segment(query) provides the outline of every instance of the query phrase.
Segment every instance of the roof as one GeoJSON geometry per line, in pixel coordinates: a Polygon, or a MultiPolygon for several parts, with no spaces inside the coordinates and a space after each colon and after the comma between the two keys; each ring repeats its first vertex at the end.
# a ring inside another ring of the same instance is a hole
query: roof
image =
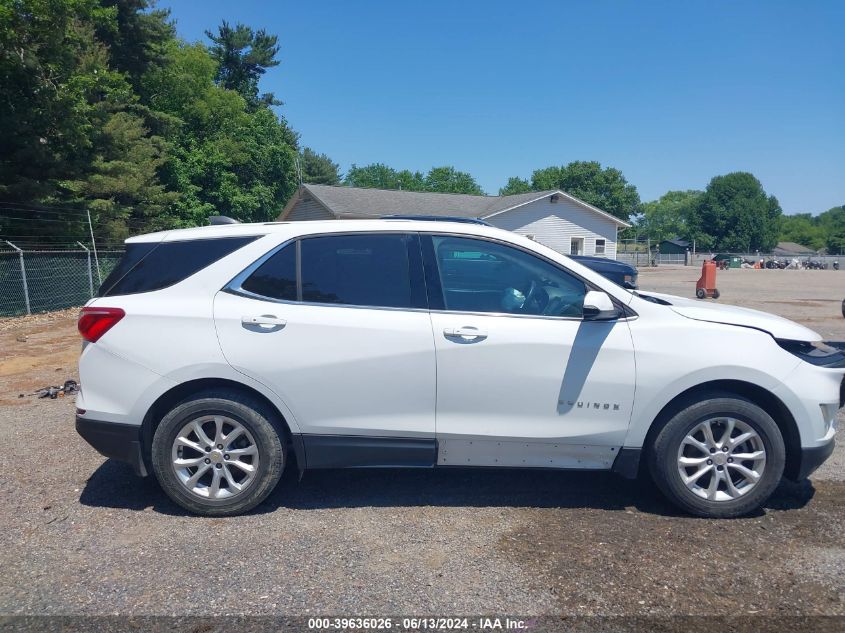
{"type": "Polygon", "coordinates": [[[662,240],[662,242],[667,242],[675,245],[682,248],[687,248],[689,245],[689,241],[681,239],[676,237],[676,238],[662,240]]]}
{"type": "Polygon", "coordinates": [[[198,239],[209,239],[242,236],[251,236],[259,238],[243,247],[257,258],[266,253],[271,246],[293,238],[332,233],[367,232],[383,231],[440,232],[493,238],[523,247],[532,252],[536,252],[554,261],[563,262],[582,277],[597,284],[611,294],[622,300],[630,300],[630,295],[620,287],[616,287],[592,269],[540,243],[513,232],[491,226],[461,222],[448,223],[419,220],[391,219],[365,219],[339,220],[335,219],[303,222],[277,222],[216,225],[170,230],[136,236],[126,240],[127,244],[139,243],[184,241],[198,239]]]}
{"type": "Polygon", "coordinates": [[[559,190],[550,190],[503,196],[482,196],[478,195],[418,192],[327,185],[303,184],[282,211],[279,220],[284,220],[301,198],[309,195],[337,218],[370,218],[396,214],[407,215],[452,216],[484,219],[523,205],[557,194],[577,205],[601,215],[623,227],[631,225],[614,216],[559,190]]]}
{"type": "Polygon", "coordinates": [[[779,242],[773,251],[780,253],[789,253],[802,254],[813,253],[816,251],[809,247],[793,242],[779,242]]]}

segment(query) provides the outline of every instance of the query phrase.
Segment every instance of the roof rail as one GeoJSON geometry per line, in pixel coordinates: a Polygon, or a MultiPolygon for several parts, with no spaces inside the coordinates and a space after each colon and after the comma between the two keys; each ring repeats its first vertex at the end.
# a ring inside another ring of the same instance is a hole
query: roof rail
{"type": "Polygon", "coordinates": [[[218,225],[239,224],[239,221],[230,217],[223,215],[215,215],[208,218],[209,223],[213,226],[218,225]]]}
{"type": "Polygon", "coordinates": [[[432,221],[453,222],[491,226],[489,223],[480,218],[476,218],[456,216],[413,215],[394,214],[382,216],[382,219],[404,220],[427,221],[432,221]]]}

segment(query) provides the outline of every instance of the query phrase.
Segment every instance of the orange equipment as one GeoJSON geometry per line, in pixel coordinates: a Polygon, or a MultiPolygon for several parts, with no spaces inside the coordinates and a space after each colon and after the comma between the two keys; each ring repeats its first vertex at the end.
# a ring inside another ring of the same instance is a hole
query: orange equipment
{"type": "Polygon", "coordinates": [[[715,299],[719,298],[720,294],[716,286],[716,262],[711,260],[707,260],[703,262],[701,276],[696,283],[696,296],[700,299],[707,297],[711,297],[715,299]]]}

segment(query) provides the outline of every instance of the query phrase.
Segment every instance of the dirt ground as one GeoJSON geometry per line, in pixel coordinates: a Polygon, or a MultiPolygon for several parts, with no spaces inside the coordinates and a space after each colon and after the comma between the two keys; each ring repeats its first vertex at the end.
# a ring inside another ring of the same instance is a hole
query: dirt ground
{"type": "MultiPolygon", "coordinates": [[[[75,363],[81,343],[75,329],[75,309],[59,313],[0,321],[0,424],[7,448],[0,455],[0,528],[4,544],[0,556],[0,615],[25,614],[237,614],[338,615],[415,614],[420,615],[501,614],[754,616],[754,623],[795,615],[845,615],[845,443],[841,440],[832,459],[807,482],[783,484],[758,515],[730,521],[701,520],[678,514],[645,482],[626,481],[609,474],[532,471],[456,470],[392,471],[320,471],[307,473],[301,482],[289,472],[269,499],[248,517],[205,519],[188,516],[166,498],[152,479],[136,479],[125,465],[103,459],[77,436],[73,427],[73,399],[41,400],[29,394],[41,387],[77,377],[75,363]]],[[[720,300],[780,314],[802,322],[831,338],[845,340],[840,303],[845,294],[845,271],[735,271],[719,272],[720,300]]],[[[692,296],[697,269],[662,268],[640,273],[642,289],[692,296]]]]}
{"type": "MultiPolygon", "coordinates": [[[[841,310],[841,303],[845,296],[845,270],[768,270],[730,269],[717,272],[717,287],[721,294],[718,302],[738,305],[777,314],[806,325],[829,340],[845,340],[845,322],[841,310]]],[[[639,284],[641,289],[694,298],[695,284],[700,275],[700,267],[663,267],[640,269],[639,284]]]]}

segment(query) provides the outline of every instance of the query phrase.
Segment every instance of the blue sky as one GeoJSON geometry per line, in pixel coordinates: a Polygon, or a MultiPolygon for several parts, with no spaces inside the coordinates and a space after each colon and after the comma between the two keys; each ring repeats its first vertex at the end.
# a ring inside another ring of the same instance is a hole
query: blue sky
{"type": "Polygon", "coordinates": [[[214,29],[224,19],[264,28],[279,36],[281,65],[269,71],[261,85],[286,103],[279,110],[300,133],[303,144],[330,155],[343,168],[375,162],[421,171],[448,163],[472,174],[488,193],[495,194],[510,176],[528,177],[534,169],[577,160],[594,160],[620,169],[648,201],[672,189],[704,188],[712,176],[738,170],[752,171],[788,213],[807,211],[816,213],[845,202],[845,1],[766,2],[496,1],[343,2],[328,1],[162,0],[158,6],[170,8],[182,38],[205,41],[204,29],[214,29]]]}

